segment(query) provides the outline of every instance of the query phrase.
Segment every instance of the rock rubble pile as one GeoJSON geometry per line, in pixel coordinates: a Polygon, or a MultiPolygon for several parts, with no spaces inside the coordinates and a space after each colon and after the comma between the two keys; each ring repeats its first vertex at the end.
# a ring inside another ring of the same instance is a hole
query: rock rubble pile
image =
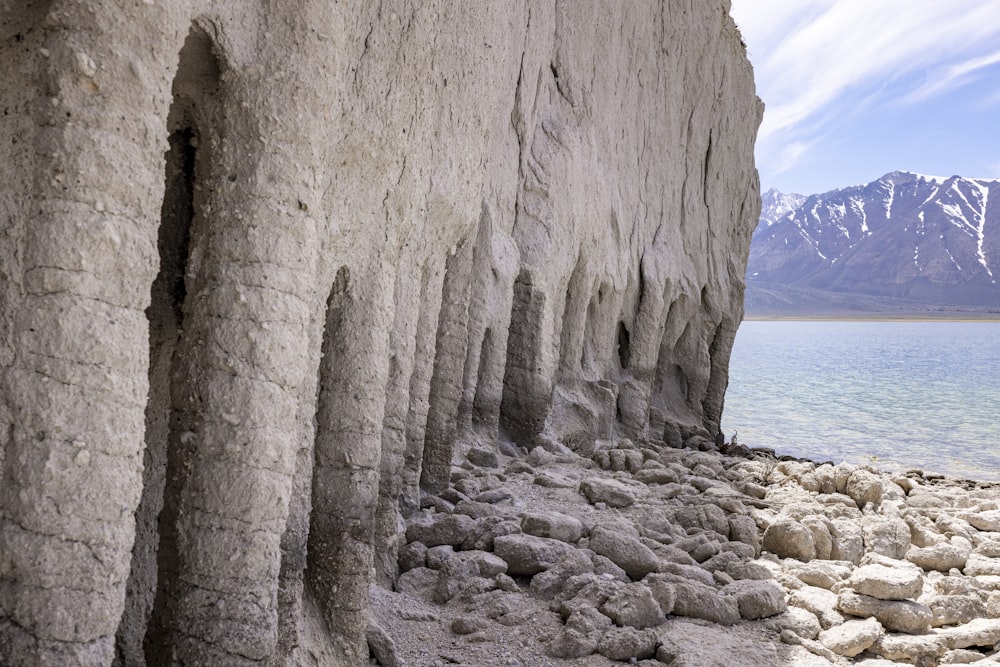
{"type": "Polygon", "coordinates": [[[421,510],[407,520],[395,594],[372,587],[374,620],[396,640],[391,651],[383,651],[380,664],[557,664],[602,665],[617,661],[651,665],[890,665],[994,664],[1000,635],[1000,488],[913,472],[894,476],[854,465],[776,459],[771,452],[724,445],[721,450],[699,434],[675,448],[659,443],[605,442],[587,459],[551,441],[521,457],[497,457],[489,449],[473,448],[463,466],[452,468],[451,487],[437,495],[424,495],[421,510]]]}

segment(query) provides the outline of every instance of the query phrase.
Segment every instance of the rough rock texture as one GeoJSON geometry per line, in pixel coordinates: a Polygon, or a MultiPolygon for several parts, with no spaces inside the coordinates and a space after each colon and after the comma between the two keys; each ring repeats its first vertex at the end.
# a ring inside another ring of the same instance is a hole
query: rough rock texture
{"type": "Polygon", "coordinates": [[[330,633],[329,664],[357,664],[367,658],[365,611],[372,569],[383,584],[396,577],[400,517],[420,507],[421,491],[442,491],[465,442],[492,448],[500,432],[529,449],[540,434],[585,451],[597,437],[707,435],[719,429],[731,344],[741,317],[745,261],[760,202],[751,149],[761,110],[746,57],[725,1],[515,2],[275,2],[2,0],[0,8],[0,578],[0,665],[144,664],[148,655],[182,664],[296,663],[302,632],[320,626],[330,633]]]}

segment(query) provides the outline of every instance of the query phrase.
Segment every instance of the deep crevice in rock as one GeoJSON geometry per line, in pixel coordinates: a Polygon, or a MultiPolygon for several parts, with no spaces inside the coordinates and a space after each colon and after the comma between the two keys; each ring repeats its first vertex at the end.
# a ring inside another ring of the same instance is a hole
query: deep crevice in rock
{"type": "Polygon", "coordinates": [[[621,370],[627,370],[631,360],[631,353],[630,334],[628,329],[621,320],[618,325],[617,336],[617,349],[621,370]]]}
{"type": "Polygon", "coordinates": [[[209,101],[218,88],[220,71],[209,36],[195,26],[185,41],[173,87],[174,96],[168,117],[169,138],[164,168],[165,187],[157,236],[159,271],[150,289],[150,304],[145,313],[149,322],[149,389],[145,414],[146,426],[142,496],[136,512],[136,532],[124,611],[116,637],[116,662],[123,664],[161,664],[170,639],[171,598],[178,568],[176,523],[178,507],[189,467],[194,430],[191,413],[178,407],[196,396],[184,351],[185,317],[192,239],[198,227],[206,223],[202,193],[208,189],[203,182],[209,171],[201,125],[207,121],[209,101]]]}

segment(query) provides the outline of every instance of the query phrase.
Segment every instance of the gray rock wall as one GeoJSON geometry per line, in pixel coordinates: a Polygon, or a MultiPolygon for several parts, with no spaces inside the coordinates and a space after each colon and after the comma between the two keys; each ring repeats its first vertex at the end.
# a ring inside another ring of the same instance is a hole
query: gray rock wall
{"type": "Polygon", "coordinates": [[[304,608],[318,608],[344,665],[365,659],[364,630],[369,580],[393,581],[399,515],[419,504],[419,491],[447,484],[451,465],[473,442],[495,447],[499,436],[529,448],[540,433],[581,449],[614,432],[647,439],[719,428],[732,338],[742,315],[743,273],[760,200],[751,149],[761,112],[748,62],[725,0],[454,2],[278,2],[1,0],[0,5],[0,523],[0,664],[295,664],[304,608]]]}

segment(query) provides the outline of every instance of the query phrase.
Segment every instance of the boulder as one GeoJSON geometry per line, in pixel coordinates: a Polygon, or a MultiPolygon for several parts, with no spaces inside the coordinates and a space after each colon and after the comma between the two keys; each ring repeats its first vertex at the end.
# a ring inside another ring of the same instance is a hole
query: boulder
{"type": "Polygon", "coordinates": [[[412,569],[425,566],[426,562],[427,546],[420,542],[410,542],[399,549],[397,557],[398,566],[401,572],[406,572],[412,569]]]}
{"type": "Polygon", "coordinates": [[[472,578],[479,578],[479,567],[474,561],[457,558],[451,558],[442,562],[438,571],[438,575],[434,588],[434,601],[441,603],[446,603],[462,591],[472,578]]]}
{"type": "Polygon", "coordinates": [[[876,553],[894,559],[904,559],[911,546],[910,537],[910,528],[903,519],[896,517],[873,515],[865,515],[861,522],[864,543],[866,551],[876,553]]]}
{"type": "Polygon", "coordinates": [[[506,562],[508,566],[508,574],[515,575],[533,575],[549,568],[568,552],[575,548],[571,545],[557,540],[529,535],[518,534],[497,537],[494,541],[494,553],[506,562]]]}
{"type": "Polygon", "coordinates": [[[833,542],[831,548],[830,560],[859,563],[864,555],[864,542],[861,528],[856,521],[846,518],[833,518],[832,523],[831,537],[833,542]]]}
{"type": "Polygon", "coordinates": [[[444,562],[455,555],[454,547],[450,545],[440,545],[427,549],[426,554],[426,563],[428,568],[438,570],[444,562]]]}
{"type": "Polygon", "coordinates": [[[1000,532],[1000,509],[995,509],[976,513],[964,514],[960,517],[976,529],[986,532],[1000,532]]]}
{"type": "Polygon", "coordinates": [[[838,583],[847,579],[852,573],[851,563],[843,561],[814,560],[807,563],[797,564],[786,568],[789,573],[808,585],[827,589],[831,589],[838,583]]]}
{"type": "Polygon", "coordinates": [[[596,651],[602,655],[612,660],[626,662],[651,658],[655,653],[658,640],[656,631],[649,629],[641,630],[631,627],[612,627],[606,631],[603,637],[596,647],[596,651]]]}
{"type": "Polygon", "coordinates": [[[938,629],[934,631],[935,636],[941,640],[949,649],[955,649],[971,647],[992,647],[1000,642],[1000,619],[975,619],[966,624],[955,627],[938,629]]]}
{"type": "Polygon", "coordinates": [[[396,591],[416,597],[422,597],[432,591],[437,581],[439,572],[425,567],[416,567],[402,574],[398,579],[396,585],[396,591]]]}
{"type": "Polygon", "coordinates": [[[848,581],[848,585],[859,593],[883,600],[899,600],[914,599],[920,596],[923,588],[923,575],[918,568],[906,563],[907,567],[890,567],[879,564],[864,565],[854,570],[848,581]]]}
{"type": "Polygon", "coordinates": [[[804,639],[812,640],[816,638],[822,630],[819,620],[815,614],[803,608],[794,606],[788,606],[785,612],[769,618],[764,622],[764,626],[778,633],[787,630],[804,639]]]}
{"type": "Polygon", "coordinates": [[[847,479],[844,489],[844,493],[857,503],[858,509],[862,509],[869,504],[878,509],[881,504],[884,494],[884,482],[881,476],[867,470],[858,468],[847,479]]]}
{"type": "Polygon", "coordinates": [[[788,604],[805,609],[816,615],[823,629],[827,629],[836,625],[842,624],[845,620],[837,609],[838,599],[836,593],[817,587],[805,586],[789,594],[788,604]]]}
{"type": "Polygon", "coordinates": [[[600,611],[613,620],[616,625],[643,629],[658,626],[666,620],[663,611],[649,588],[640,583],[632,583],[618,588],[600,607],[600,611]]]}
{"type": "Polygon", "coordinates": [[[1000,576],[1000,558],[991,558],[974,553],[969,556],[965,565],[963,571],[966,576],[1000,576]]]}
{"type": "Polygon", "coordinates": [[[884,634],[870,647],[869,651],[888,660],[903,662],[918,665],[933,665],[938,664],[938,659],[946,653],[947,647],[940,638],[928,635],[906,635],[884,634]]]}
{"type": "Polygon", "coordinates": [[[638,539],[620,530],[606,526],[597,526],[591,532],[589,548],[598,554],[604,556],[621,568],[633,579],[637,580],[658,569],[659,565],[659,559],[655,553],[638,539]]]}
{"type": "Polygon", "coordinates": [[[461,545],[469,536],[476,526],[476,520],[469,516],[462,514],[436,514],[426,518],[422,518],[409,524],[405,534],[407,542],[419,541],[428,547],[443,545],[461,545]]]}
{"type": "Polygon", "coordinates": [[[874,617],[888,630],[916,634],[924,633],[930,631],[933,615],[930,609],[924,605],[911,601],[891,601],[860,594],[850,589],[844,589],[837,595],[837,605],[839,610],[850,615],[862,617],[874,617]]]}
{"type": "Polygon", "coordinates": [[[491,468],[495,468],[499,466],[499,462],[497,453],[494,449],[481,447],[474,447],[467,453],[467,458],[469,462],[477,466],[491,468]]]}
{"type": "Polygon", "coordinates": [[[947,572],[954,568],[960,569],[964,568],[970,555],[970,550],[948,542],[942,542],[926,547],[911,547],[906,554],[906,559],[927,571],[934,571],[947,572]]]}
{"type": "Polygon", "coordinates": [[[525,515],[521,521],[521,530],[526,534],[554,539],[569,543],[575,543],[582,537],[584,529],[583,523],[575,517],[552,511],[545,512],[532,512],[525,515]]]}
{"type": "Polygon", "coordinates": [[[721,596],[714,588],[693,582],[673,582],[674,596],[673,614],[677,615],[704,619],[722,625],[732,625],[738,622],[741,617],[736,597],[726,596],[721,596]]]}
{"type": "Polygon", "coordinates": [[[931,611],[933,615],[931,625],[935,627],[964,624],[976,619],[985,617],[989,614],[986,605],[977,597],[969,595],[931,595],[920,599],[921,603],[926,605],[931,611]]]}
{"type": "Polygon", "coordinates": [[[763,549],[772,553],[781,558],[792,558],[803,561],[808,561],[816,558],[816,551],[812,531],[807,527],[790,519],[779,519],[765,529],[763,537],[763,549]]]}
{"type": "Polygon", "coordinates": [[[874,617],[863,620],[856,620],[848,621],[841,625],[822,631],[819,635],[818,639],[821,644],[838,655],[853,658],[873,645],[878,638],[884,633],[884,629],[874,617]]]}
{"type": "Polygon", "coordinates": [[[547,647],[547,652],[551,657],[568,659],[581,658],[590,655],[595,651],[605,632],[612,625],[612,621],[593,607],[584,607],[570,615],[564,627],[549,643],[547,647]]]}
{"type": "Polygon", "coordinates": [[[733,514],[728,517],[727,521],[729,529],[729,539],[732,541],[745,543],[754,549],[754,557],[758,556],[761,548],[761,538],[756,523],[750,516],[737,514],[733,514]]]}
{"type": "Polygon", "coordinates": [[[633,505],[636,500],[636,495],[632,488],[616,480],[595,477],[585,479],[580,482],[580,489],[591,504],[603,503],[609,507],[623,508],[633,505]]]}
{"type": "Polygon", "coordinates": [[[719,591],[720,595],[735,597],[740,615],[744,620],[755,620],[776,615],[785,611],[787,607],[783,589],[772,580],[748,580],[735,581],[725,586],[719,591]]]}
{"type": "Polygon", "coordinates": [[[667,576],[659,574],[650,574],[641,582],[649,587],[654,599],[657,601],[663,614],[667,615],[672,614],[676,597],[673,580],[667,576]]]}

